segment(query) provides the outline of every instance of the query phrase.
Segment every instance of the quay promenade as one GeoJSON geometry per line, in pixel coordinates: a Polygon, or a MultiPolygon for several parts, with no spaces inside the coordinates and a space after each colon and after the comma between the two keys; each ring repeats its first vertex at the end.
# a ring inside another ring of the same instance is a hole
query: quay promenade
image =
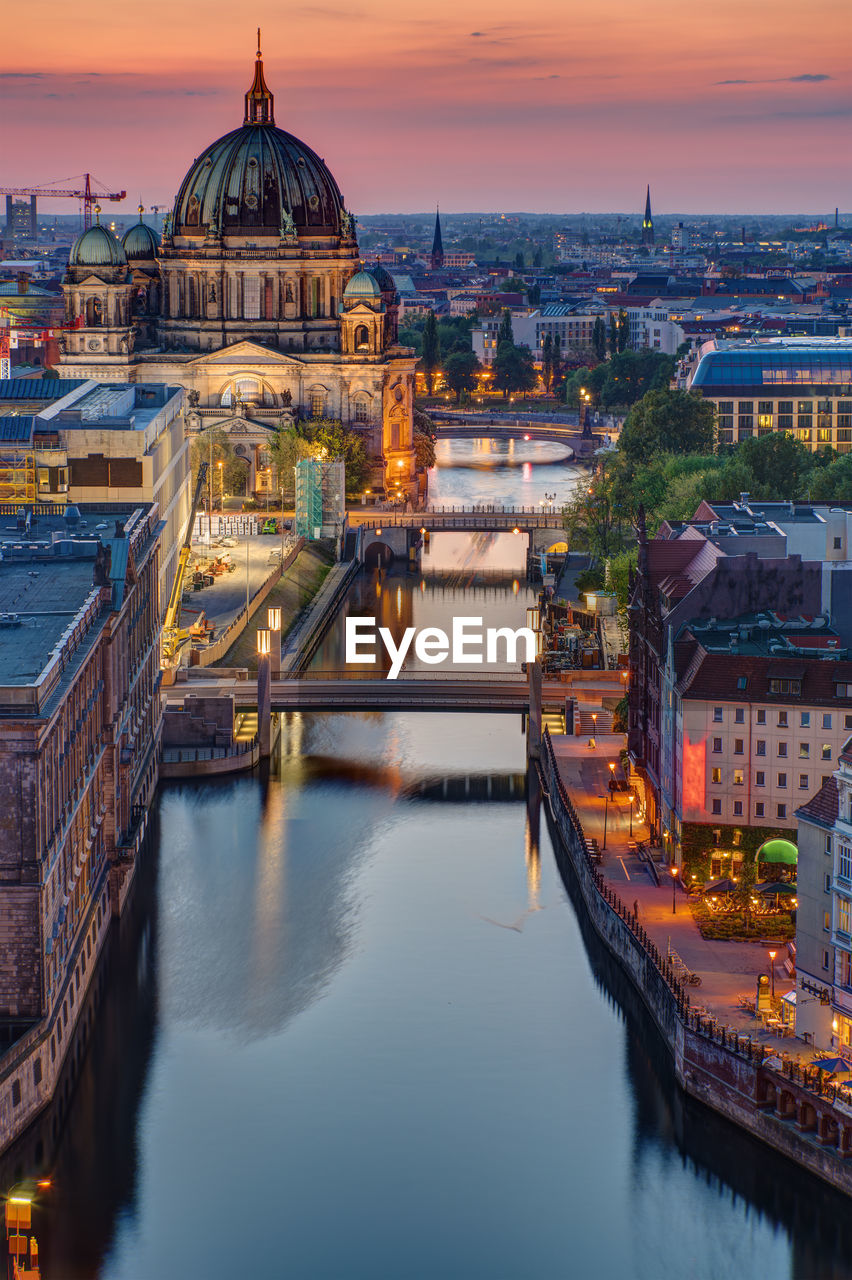
{"type": "Polygon", "coordinates": [[[852,1195],[852,1102],[848,1089],[833,1082],[808,1053],[789,1053],[792,1042],[768,1035],[761,1024],[737,1014],[737,995],[753,991],[757,972],[766,972],[766,964],[749,962],[749,943],[728,952],[729,943],[706,943],[692,921],[684,895],[672,915],[672,883],[652,884],[636,858],[629,857],[629,813],[619,814],[618,799],[607,801],[611,762],[617,766],[622,736],[599,737],[593,749],[585,738],[552,737],[545,731],[539,769],[559,845],[582,894],[593,927],[628,974],[672,1055],[677,1080],[684,1091],[847,1195],[852,1195]],[[683,972],[668,959],[669,940],[688,968],[702,976],[701,986],[688,985],[683,972]],[[599,865],[588,847],[593,836],[604,854],[599,865]],[[607,823],[606,852],[602,840],[604,819],[607,823]],[[616,818],[611,838],[608,818],[616,818]]]}

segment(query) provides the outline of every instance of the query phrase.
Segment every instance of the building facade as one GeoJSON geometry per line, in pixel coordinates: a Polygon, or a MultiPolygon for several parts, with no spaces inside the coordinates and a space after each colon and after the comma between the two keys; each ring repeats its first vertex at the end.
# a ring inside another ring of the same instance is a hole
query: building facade
{"type": "Polygon", "coordinates": [[[720,443],[733,444],[774,431],[789,433],[813,451],[832,447],[841,454],[852,450],[852,342],[847,338],[807,338],[795,337],[746,342],[725,341],[706,345],[688,386],[714,402],[720,443]]]}
{"type": "Polygon", "coordinates": [[[205,148],[186,174],[161,240],[141,222],[127,232],[121,244],[100,224],[89,229],[74,243],[64,284],[67,329],[59,372],[64,377],[179,385],[186,390],[194,415],[187,420],[190,431],[214,429],[238,436],[247,461],[249,486],[255,489],[260,456],[272,432],[298,417],[330,416],[363,433],[372,469],[371,488],[380,492],[399,482],[413,497],[417,491],[412,416],[415,355],[397,341],[398,298],[392,277],[381,267],[361,273],[354,221],[327,166],[309,147],[274,125],[274,105],[258,50],[253,83],[246,94],[243,125],[205,148]]]}
{"type": "Polygon", "coordinates": [[[6,532],[0,571],[0,609],[4,610],[0,681],[0,1026],[15,1063],[11,1073],[0,1063],[0,1131],[5,1139],[17,1121],[50,1095],[111,918],[121,911],[132,877],[157,777],[160,732],[158,550],[160,524],[157,504],[127,508],[117,520],[113,503],[108,533],[101,537],[92,526],[105,524],[94,512],[85,520],[58,516],[46,539],[36,541],[26,526],[16,535],[6,532]]]}

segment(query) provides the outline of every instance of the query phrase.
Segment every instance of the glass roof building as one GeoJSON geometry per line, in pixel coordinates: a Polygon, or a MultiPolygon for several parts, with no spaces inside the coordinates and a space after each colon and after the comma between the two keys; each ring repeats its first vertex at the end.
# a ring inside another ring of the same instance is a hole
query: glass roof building
{"type": "Polygon", "coordinates": [[[844,453],[852,449],[852,339],[798,338],[762,342],[720,343],[702,356],[689,387],[716,403],[720,442],[735,443],[752,436],[775,430],[790,432],[813,450],[831,446],[844,453]]]}

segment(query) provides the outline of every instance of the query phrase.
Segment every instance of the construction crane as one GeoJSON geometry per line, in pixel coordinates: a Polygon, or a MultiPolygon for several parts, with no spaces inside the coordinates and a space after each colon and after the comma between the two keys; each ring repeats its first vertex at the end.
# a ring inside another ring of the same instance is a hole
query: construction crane
{"type": "MultiPolygon", "coordinates": [[[[116,192],[108,192],[104,190],[93,190],[92,174],[86,173],[79,176],[83,183],[82,187],[67,188],[46,184],[24,188],[0,187],[0,195],[6,195],[6,223],[7,233],[11,231],[12,213],[12,202],[14,197],[30,197],[30,230],[32,238],[36,239],[37,231],[36,201],[38,197],[63,198],[74,198],[82,200],[84,228],[88,229],[92,223],[92,208],[102,201],[120,202],[126,198],[126,191],[116,192]]],[[[76,179],[64,179],[57,181],[72,182],[76,179]]],[[[103,184],[97,183],[98,188],[103,184]]]]}
{"type": "Polygon", "coordinates": [[[203,461],[199,468],[195,491],[184,540],[179,556],[178,565],[164,619],[162,641],[163,663],[165,667],[176,667],[179,650],[189,637],[189,631],[180,629],[180,618],[183,584],[191,552],[191,539],[196,516],[200,506],[209,464],[203,461]]]}

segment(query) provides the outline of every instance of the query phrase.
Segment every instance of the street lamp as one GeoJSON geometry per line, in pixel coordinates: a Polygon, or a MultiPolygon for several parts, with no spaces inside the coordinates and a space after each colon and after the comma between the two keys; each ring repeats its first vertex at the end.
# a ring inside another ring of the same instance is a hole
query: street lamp
{"type": "Polygon", "coordinates": [[[672,904],[672,915],[676,914],[676,887],[679,871],[678,866],[674,865],[670,867],[670,872],[672,879],[672,887],[673,891],[672,904]]]}
{"type": "Polygon", "coordinates": [[[632,790],[629,794],[629,835],[632,839],[633,831],[632,827],[633,811],[633,807],[635,800],[635,796],[632,790]]]}
{"type": "Polygon", "coordinates": [[[774,950],[769,950],[770,966],[771,992],[771,999],[774,1003],[775,995],[775,971],[774,964],[777,952],[774,950]]]}
{"type": "Polygon", "coordinates": [[[224,510],[224,490],[223,467],[223,461],[220,460],[217,464],[219,475],[220,505],[220,510],[224,510]]]}
{"type": "Polygon", "coordinates": [[[602,850],[606,851],[607,845],[607,830],[608,810],[609,796],[608,794],[602,797],[605,801],[605,809],[604,826],[602,850]]]}
{"type": "Polygon", "coordinates": [[[614,779],[615,763],[610,761],[608,766],[610,771],[610,775],[609,786],[610,794],[614,794],[615,784],[614,779]]]}
{"type": "Polygon", "coordinates": [[[596,729],[597,713],[592,713],[593,725],[593,730],[592,743],[596,748],[596,729]]]}

